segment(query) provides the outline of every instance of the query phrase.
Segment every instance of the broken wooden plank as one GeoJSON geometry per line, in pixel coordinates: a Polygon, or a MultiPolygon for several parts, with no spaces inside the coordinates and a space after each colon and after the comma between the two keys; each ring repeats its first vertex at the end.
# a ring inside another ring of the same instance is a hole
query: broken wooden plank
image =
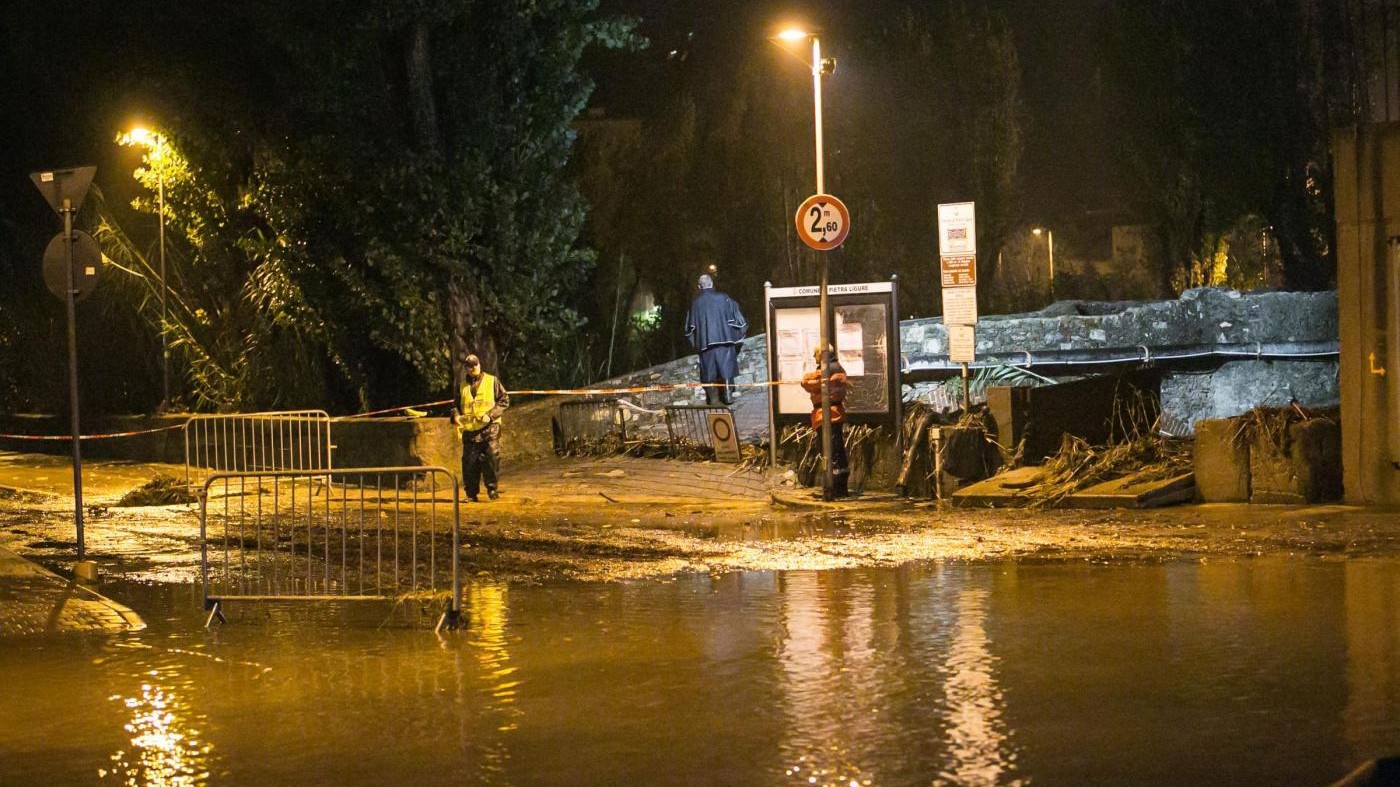
{"type": "Polygon", "coordinates": [[[1195,494],[1195,476],[1192,471],[1171,477],[1138,481],[1137,474],[1096,484],[1069,496],[1059,507],[1100,509],[1111,508],[1150,508],[1187,502],[1193,499],[1195,494]]]}

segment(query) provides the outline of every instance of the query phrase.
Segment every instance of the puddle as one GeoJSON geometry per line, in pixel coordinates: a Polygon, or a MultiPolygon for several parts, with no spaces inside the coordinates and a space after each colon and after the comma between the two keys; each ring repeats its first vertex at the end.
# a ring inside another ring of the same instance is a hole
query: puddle
{"type": "Polygon", "coordinates": [[[112,581],[102,589],[141,614],[150,628],[130,635],[0,640],[0,773],[6,783],[223,784],[842,784],[1326,784],[1363,759],[1400,751],[1400,560],[1269,559],[1148,564],[1018,563],[930,564],[820,571],[743,571],[639,581],[507,583],[472,577],[465,588],[469,627],[443,637],[395,624],[375,605],[229,605],[230,624],[205,632],[198,586],[112,581]]]}

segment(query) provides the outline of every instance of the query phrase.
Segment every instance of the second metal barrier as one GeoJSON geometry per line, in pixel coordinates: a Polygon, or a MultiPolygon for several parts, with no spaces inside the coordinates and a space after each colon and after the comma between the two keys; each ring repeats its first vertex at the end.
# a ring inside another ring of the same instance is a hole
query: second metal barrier
{"type": "Polygon", "coordinates": [[[201,570],[208,623],[223,619],[222,606],[232,600],[288,600],[311,601],[370,599],[441,600],[445,608],[437,627],[455,627],[461,618],[460,541],[460,496],[455,475],[444,467],[342,468],[331,473],[299,471],[217,472],[204,482],[200,497],[201,570]]]}
{"type": "Polygon", "coordinates": [[[194,491],[211,472],[232,472],[298,470],[303,471],[328,470],[332,468],[331,451],[330,416],[323,409],[237,414],[197,415],[187,421],[185,429],[185,463],[187,488],[194,491]]]}

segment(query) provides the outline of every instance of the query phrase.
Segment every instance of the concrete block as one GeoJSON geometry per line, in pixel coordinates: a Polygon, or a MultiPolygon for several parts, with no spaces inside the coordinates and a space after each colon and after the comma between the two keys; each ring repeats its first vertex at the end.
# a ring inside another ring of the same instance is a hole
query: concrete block
{"type": "Polygon", "coordinates": [[[928,432],[929,452],[934,461],[933,496],[947,498],[963,487],[990,477],[1001,468],[1001,455],[984,430],[976,427],[934,426],[928,432]]]}
{"type": "Polygon", "coordinates": [[[1198,498],[1204,502],[1250,502],[1250,448],[1247,441],[1236,439],[1240,426],[1236,419],[1199,420],[1195,425],[1194,464],[1198,498]]]}
{"type": "Polygon", "coordinates": [[[1335,422],[1321,418],[1290,424],[1284,446],[1275,446],[1268,435],[1257,435],[1250,443],[1251,503],[1314,503],[1340,500],[1342,493],[1340,446],[1340,428],[1335,422]]]}
{"type": "Polygon", "coordinates": [[[1117,508],[1151,508],[1187,502],[1195,496],[1194,473],[1187,473],[1168,478],[1141,478],[1139,473],[1093,485],[1071,495],[1062,503],[1063,507],[1100,509],[1117,508]]]}
{"type": "Polygon", "coordinates": [[[1036,463],[1058,452],[1065,434],[1077,436],[1095,445],[1105,444],[1113,435],[1115,424],[1141,418],[1150,424],[1158,412],[1160,378],[1156,370],[1139,370],[1118,375],[1090,378],[1035,388],[1015,387],[991,387],[987,389],[987,404],[997,430],[997,441],[1008,451],[1022,450],[1022,461],[1036,463]]]}
{"type": "Polygon", "coordinates": [[[982,480],[994,474],[1000,468],[1000,454],[987,440],[984,430],[973,427],[961,427],[940,426],[929,429],[930,444],[938,446],[937,467],[947,475],[964,482],[982,480]]]}
{"type": "Polygon", "coordinates": [[[334,422],[331,432],[335,447],[332,457],[333,466],[338,468],[414,466],[423,465],[444,467],[455,475],[460,469],[460,442],[449,418],[410,418],[392,417],[349,419],[334,422]]]}

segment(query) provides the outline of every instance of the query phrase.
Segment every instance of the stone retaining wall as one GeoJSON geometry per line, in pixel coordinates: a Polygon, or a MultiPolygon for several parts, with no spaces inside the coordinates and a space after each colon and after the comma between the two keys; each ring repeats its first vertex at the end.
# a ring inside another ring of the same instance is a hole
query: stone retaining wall
{"type": "MultiPolygon", "coordinates": [[[[1083,351],[1233,344],[1238,345],[1336,342],[1338,334],[1337,300],[1334,292],[1307,293],[1277,292],[1246,294],[1217,287],[1188,290],[1178,300],[1139,302],[1060,302],[1040,311],[1021,315],[984,315],[977,325],[977,351],[982,354],[1059,351],[1083,351]]],[[[1294,400],[1304,407],[1329,407],[1338,404],[1337,361],[1334,357],[1293,360],[1233,360],[1187,372],[1173,371],[1163,377],[1161,403],[1166,420],[1188,435],[1197,420],[1234,416],[1258,406],[1283,406],[1294,400]]],[[[921,357],[947,356],[947,335],[941,317],[902,321],[899,348],[907,366],[921,357]]],[[[690,356],[598,383],[598,387],[623,387],[697,382],[697,356],[690,356]]],[[[739,354],[739,383],[767,383],[766,338],[759,334],[745,340],[739,354]]],[[[704,402],[703,392],[694,389],[634,395],[639,404],[650,407],[704,402]]],[[[736,415],[741,433],[750,438],[766,437],[766,412],[762,407],[742,408],[736,415]]],[[[927,400],[936,383],[905,385],[904,400],[927,400]]],[[[753,388],[755,398],[762,398],[762,388],[753,388]]]]}
{"type": "MultiPolygon", "coordinates": [[[[1065,301],[1029,315],[984,315],[978,326],[978,352],[1002,353],[1220,344],[1323,342],[1337,339],[1337,310],[1335,293],[1264,293],[1247,295],[1220,289],[1190,290],[1175,301],[1110,303],[1065,301]]],[[[1171,372],[1162,383],[1162,409],[1169,419],[1188,430],[1197,420],[1233,416],[1259,405],[1284,405],[1294,398],[1305,407],[1323,407],[1337,404],[1336,360],[1280,361],[1241,359],[1195,373],[1171,372]]],[[[380,419],[340,422],[333,429],[336,465],[441,464],[452,468],[457,461],[446,419],[380,419]]],[[[552,449],[550,419],[561,398],[516,401],[504,419],[503,454],[509,460],[548,454],[552,449]]],[[[183,434],[175,430],[140,437],[86,442],[83,449],[88,455],[183,463],[183,434]]],[[[594,384],[601,388],[671,385],[698,381],[697,357],[692,355],[594,384]]],[[[946,331],[940,318],[903,321],[900,330],[900,352],[906,361],[946,353],[946,331]]],[[[744,388],[734,409],[739,432],[747,440],[767,439],[767,410],[763,387],[744,388]]],[[[768,382],[765,336],[756,334],[741,343],[738,384],[768,382]]],[[[133,431],[181,422],[182,416],[95,419],[84,424],[86,432],[133,431]]],[[[697,388],[628,395],[640,407],[658,410],[667,405],[704,403],[704,393],[697,388]]],[[[11,416],[0,420],[0,431],[27,434],[62,434],[64,418],[11,416]]],[[[0,447],[11,450],[67,453],[67,443],[0,441],[0,447]]],[[[905,386],[905,401],[925,395],[929,385],[905,386]]]]}
{"type": "MultiPolygon", "coordinates": [[[[1038,312],[1015,315],[984,315],[978,321],[976,350],[980,354],[1075,350],[1232,344],[1335,341],[1338,335],[1337,304],[1335,292],[1307,293],[1277,292],[1246,294],[1219,288],[1200,288],[1187,291],[1176,301],[1125,302],[1059,302],[1038,312]]],[[[947,336],[940,317],[901,322],[901,352],[907,357],[947,354],[947,336]]]]}

